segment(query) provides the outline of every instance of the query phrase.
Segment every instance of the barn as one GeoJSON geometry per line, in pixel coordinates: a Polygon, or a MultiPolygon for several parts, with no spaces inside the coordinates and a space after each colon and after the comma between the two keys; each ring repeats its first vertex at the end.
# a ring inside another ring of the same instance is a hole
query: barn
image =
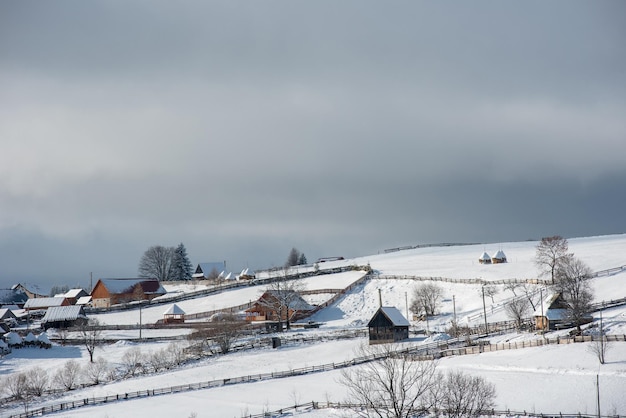
{"type": "Polygon", "coordinates": [[[47,311],[42,320],[42,326],[44,329],[55,328],[60,329],[69,328],[87,323],[87,317],[82,306],[78,305],[69,305],[71,306],[50,307],[47,311]]]}
{"type": "Polygon", "coordinates": [[[151,300],[167,293],[160,283],[158,279],[152,278],[114,278],[112,279],[99,279],[91,293],[93,307],[109,307],[113,305],[127,303],[144,300],[151,300]]]}
{"type": "Polygon", "coordinates": [[[389,343],[403,340],[408,338],[409,334],[409,322],[396,307],[381,306],[376,312],[368,324],[369,336],[369,344],[389,343]]]}

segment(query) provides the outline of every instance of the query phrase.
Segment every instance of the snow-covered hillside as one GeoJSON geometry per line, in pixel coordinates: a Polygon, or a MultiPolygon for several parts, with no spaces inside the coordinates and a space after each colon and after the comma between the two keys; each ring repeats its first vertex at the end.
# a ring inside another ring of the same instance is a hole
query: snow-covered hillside
{"type": "MultiPolygon", "coordinates": [[[[44,399],[29,407],[191,383],[288,370],[349,360],[355,357],[357,348],[367,342],[364,337],[339,340],[330,338],[332,333],[345,328],[362,329],[379,305],[379,291],[384,305],[397,306],[404,314],[416,281],[408,278],[389,278],[389,276],[409,276],[461,279],[458,283],[436,281],[444,290],[439,314],[429,322],[430,331],[443,332],[449,325],[455,311],[458,319],[472,325],[483,321],[482,285],[468,280],[478,278],[488,281],[537,278],[538,274],[534,261],[536,242],[422,248],[370,256],[335,263],[370,265],[380,276],[366,281],[311,318],[323,324],[319,329],[289,331],[283,335],[283,346],[275,350],[268,346],[192,362],[176,370],[126,379],[66,393],[57,397],[44,399]],[[503,249],[509,261],[505,264],[483,265],[477,262],[484,250],[492,254],[503,249]],[[304,342],[300,337],[317,337],[317,342],[304,342]]],[[[548,346],[444,358],[439,361],[440,370],[456,369],[483,377],[497,386],[496,409],[553,413],[594,413],[596,409],[596,375],[600,381],[601,407],[603,414],[626,414],[626,399],[623,395],[626,384],[626,342],[614,342],[607,354],[607,363],[602,366],[589,350],[589,343],[548,346]]],[[[296,403],[346,400],[346,391],[338,382],[338,370],[307,375],[106,404],[62,412],[62,417],[99,417],[150,416],[154,417],[189,416],[193,411],[200,417],[234,417],[287,407],[296,403]]],[[[19,349],[0,360],[0,375],[28,370],[37,365],[50,370],[58,369],[70,358],[86,366],[89,357],[83,347],[56,346],[49,350],[19,349]]],[[[626,265],[626,234],[569,240],[570,250],[596,272],[626,265]]],[[[262,289],[253,286],[178,303],[187,312],[199,312],[243,304],[258,297],[262,289]]],[[[614,274],[595,278],[591,280],[596,302],[626,297],[626,269],[614,274]]],[[[139,344],[126,341],[124,333],[119,333],[120,342],[96,349],[96,357],[103,356],[112,364],[120,361],[129,348],[138,347],[145,353],[163,349],[169,343],[156,341],[139,344]]],[[[360,279],[362,273],[350,272],[307,279],[307,289],[342,288],[360,279]]],[[[485,299],[488,322],[508,319],[501,306],[514,294],[503,285],[494,285],[497,293],[485,299]]],[[[603,311],[604,326],[610,334],[626,334],[626,306],[603,311]]],[[[138,310],[97,315],[106,324],[134,324],[138,322],[138,310]]],[[[542,338],[534,333],[513,333],[490,338],[492,343],[528,340],[542,338]]],[[[144,323],[158,321],[168,305],[142,309],[144,323]]],[[[436,333],[431,336],[417,336],[402,345],[411,346],[423,344],[442,337],[436,333]]],[[[345,411],[320,410],[303,414],[307,417],[341,416],[345,411]]],[[[0,415],[4,417],[24,410],[22,405],[6,406],[0,415]]],[[[427,324],[410,319],[413,329],[424,329],[427,324]]],[[[565,330],[548,337],[567,334],[565,330]]]]}

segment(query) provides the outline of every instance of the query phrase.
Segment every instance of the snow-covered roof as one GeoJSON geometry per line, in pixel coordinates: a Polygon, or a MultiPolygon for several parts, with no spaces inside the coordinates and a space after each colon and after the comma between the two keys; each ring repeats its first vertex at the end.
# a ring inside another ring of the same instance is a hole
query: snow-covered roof
{"type": "Polygon", "coordinates": [[[67,300],[63,297],[47,297],[45,298],[36,298],[28,299],[23,307],[26,309],[44,309],[49,307],[60,306],[67,300]]]}
{"type": "Polygon", "coordinates": [[[85,305],[89,304],[92,300],[92,297],[90,296],[83,296],[79,298],[78,298],[76,302],[76,305],[85,305]]]}
{"type": "Polygon", "coordinates": [[[534,313],[534,316],[544,316],[550,320],[558,320],[565,319],[567,311],[567,303],[562,299],[561,294],[557,292],[549,294],[544,298],[542,304],[538,306],[534,313]]]}
{"type": "Polygon", "coordinates": [[[53,307],[49,308],[46,313],[42,320],[43,323],[50,322],[67,321],[71,321],[75,320],[79,318],[86,318],[84,311],[82,306],[78,305],[72,305],[68,306],[53,307]]]}
{"type": "Polygon", "coordinates": [[[81,288],[77,288],[75,289],[71,289],[64,294],[65,297],[68,298],[77,298],[88,294],[81,288]]]}
{"type": "Polygon", "coordinates": [[[402,314],[397,308],[389,306],[384,306],[379,309],[380,313],[381,312],[391,321],[394,326],[410,326],[409,322],[402,314]]]}
{"type": "Polygon", "coordinates": [[[12,311],[12,310],[6,308],[2,308],[1,310],[0,308],[0,320],[11,318],[16,318],[15,314],[12,311]]]}
{"type": "Polygon", "coordinates": [[[261,297],[262,298],[269,296],[277,300],[289,300],[289,308],[294,310],[303,311],[310,311],[316,309],[304,300],[300,295],[300,294],[292,290],[283,290],[279,291],[270,289],[265,292],[261,297]]]}
{"type": "Polygon", "coordinates": [[[173,303],[164,313],[164,315],[184,315],[185,313],[178,305],[174,304],[173,303]]]}

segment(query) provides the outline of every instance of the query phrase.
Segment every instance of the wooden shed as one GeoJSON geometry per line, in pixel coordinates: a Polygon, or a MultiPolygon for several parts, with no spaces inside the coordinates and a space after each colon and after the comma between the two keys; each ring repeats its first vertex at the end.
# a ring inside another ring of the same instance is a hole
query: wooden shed
{"type": "Polygon", "coordinates": [[[66,306],[70,305],[69,301],[64,297],[46,297],[40,298],[28,299],[25,304],[24,309],[28,311],[39,310],[45,310],[52,307],[66,306]]]}
{"type": "Polygon", "coordinates": [[[569,304],[565,300],[560,293],[553,293],[546,298],[542,303],[542,305],[534,312],[535,324],[535,328],[538,330],[554,330],[566,325],[567,321],[567,312],[569,308],[569,304]]]}
{"type": "Polygon", "coordinates": [[[156,278],[122,278],[120,279],[99,279],[91,293],[93,307],[108,307],[113,305],[145,300],[151,300],[167,293],[156,278]]]}
{"type": "Polygon", "coordinates": [[[173,304],[164,312],[163,323],[167,324],[178,323],[184,323],[185,319],[185,313],[177,304],[173,304]]]}
{"type": "Polygon", "coordinates": [[[69,305],[71,306],[52,307],[48,309],[42,320],[42,326],[44,329],[55,328],[60,329],[69,328],[87,323],[87,317],[82,306],[78,305],[69,305]]]}
{"type": "Polygon", "coordinates": [[[381,306],[376,312],[368,324],[369,336],[369,344],[389,343],[403,340],[408,338],[409,334],[409,322],[396,307],[381,306]]]}

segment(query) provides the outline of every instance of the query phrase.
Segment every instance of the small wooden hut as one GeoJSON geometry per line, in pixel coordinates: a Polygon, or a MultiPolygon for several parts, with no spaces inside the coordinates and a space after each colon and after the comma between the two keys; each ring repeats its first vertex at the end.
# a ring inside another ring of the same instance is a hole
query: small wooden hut
{"type": "Polygon", "coordinates": [[[408,338],[410,323],[396,307],[381,306],[376,312],[368,324],[369,334],[369,344],[389,343],[403,340],[408,338]]]}

